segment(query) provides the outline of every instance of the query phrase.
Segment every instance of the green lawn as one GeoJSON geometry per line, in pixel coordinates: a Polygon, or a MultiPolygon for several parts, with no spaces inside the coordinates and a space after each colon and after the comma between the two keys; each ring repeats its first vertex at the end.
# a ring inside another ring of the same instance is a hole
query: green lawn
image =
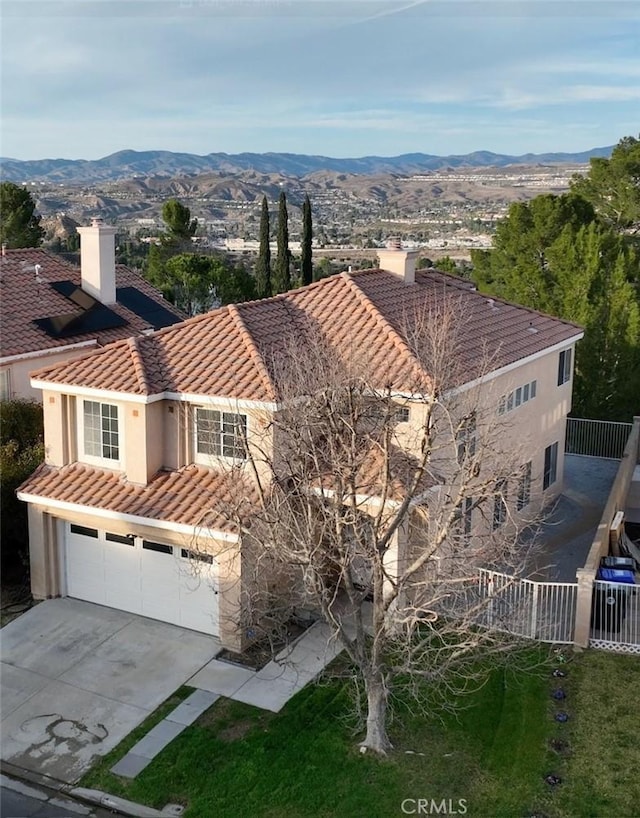
{"type": "Polygon", "coordinates": [[[640,659],[588,651],[566,665],[567,679],[558,681],[550,677],[550,666],[529,674],[494,671],[486,685],[467,700],[467,707],[459,715],[430,720],[414,716],[390,727],[396,750],[388,759],[379,760],[357,753],[357,737],[350,729],[348,696],[339,682],[307,687],[277,715],[227,700],[220,700],[195,724],[174,741],[133,783],[110,775],[109,768],[152,725],[144,726],[86,775],[81,785],[97,788],[161,808],[167,801],[187,804],[185,818],[237,818],[259,816],[297,818],[402,816],[402,799],[451,799],[455,809],[458,799],[467,799],[467,815],[480,818],[523,818],[530,815],[585,818],[631,818],[640,814],[640,742],[636,733],[640,723],[631,695],[640,689],[640,659]],[[559,755],[548,747],[553,738],[561,739],[571,746],[571,756],[559,755]],[[568,692],[568,700],[558,706],[549,694],[560,682],[568,692]],[[564,708],[572,715],[568,724],[556,724],[552,713],[564,708]],[[543,779],[551,771],[562,777],[563,783],[552,790],[543,779]]]}

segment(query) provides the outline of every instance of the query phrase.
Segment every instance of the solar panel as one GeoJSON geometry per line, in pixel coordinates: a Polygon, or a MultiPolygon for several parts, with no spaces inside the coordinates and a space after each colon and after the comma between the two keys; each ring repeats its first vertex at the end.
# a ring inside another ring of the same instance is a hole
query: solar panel
{"type": "Polygon", "coordinates": [[[37,319],[33,322],[53,337],[60,338],[91,333],[127,325],[127,321],[112,310],[102,304],[81,313],[69,313],[42,319],[37,319]]]}
{"type": "Polygon", "coordinates": [[[155,329],[159,329],[179,323],[182,319],[135,287],[130,286],[117,289],[117,302],[128,309],[155,329]]]}
{"type": "Polygon", "coordinates": [[[34,323],[52,337],[61,338],[85,334],[127,325],[127,321],[111,309],[102,304],[71,281],[51,282],[52,288],[78,306],[81,310],[35,320],[34,323]]]}

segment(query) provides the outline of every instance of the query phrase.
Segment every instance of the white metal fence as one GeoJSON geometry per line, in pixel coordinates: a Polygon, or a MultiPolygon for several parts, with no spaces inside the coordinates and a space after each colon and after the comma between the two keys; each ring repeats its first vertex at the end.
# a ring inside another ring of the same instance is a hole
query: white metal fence
{"type": "Polygon", "coordinates": [[[514,577],[485,569],[479,569],[479,594],[486,604],[481,605],[480,624],[485,627],[510,633],[521,637],[553,643],[572,643],[574,639],[577,593],[577,583],[542,582],[514,577]]]}
{"type": "Polygon", "coordinates": [[[589,646],[625,653],[640,654],[640,586],[616,582],[610,582],[595,580],[594,585],[589,646]]]}
{"type": "Polygon", "coordinates": [[[565,454],[572,454],[613,459],[621,459],[632,427],[631,423],[594,420],[577,418],[568,418],[566,427],[565,454]]]}

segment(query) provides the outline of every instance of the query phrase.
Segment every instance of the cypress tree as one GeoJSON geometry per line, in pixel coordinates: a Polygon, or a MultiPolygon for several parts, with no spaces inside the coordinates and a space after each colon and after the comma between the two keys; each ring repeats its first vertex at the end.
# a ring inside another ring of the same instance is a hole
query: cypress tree
{"type": "Polygon", "coordinates": [[[307,194],[303,203],[302,214],[303,219],[302,232],[301,261],[301,276],[302,284],[306,285],[311,283],[313,278],[312,255],[312,217],[310,200],[307,194]]]}
{"type": "Polygon", "coordinates": [[[270,238],[269,213],[268,204],[266,196],[263,196],[260,229],[260,241],[259,254],[255,271],[255,279],[256,293],[258,298],[265,298],[272,296],[271,271],[271,262],[269,238],[270,238]]]}
{"type": "Polygon", "coordinates": [[[291,288],[290,265],[290,258],[288,238],[288,216],[285,193],[282,191],[279,198],[279,203],[277,237],[277,256],[272,285],[272,290],[274,294],[285,292],[291,288]]]}

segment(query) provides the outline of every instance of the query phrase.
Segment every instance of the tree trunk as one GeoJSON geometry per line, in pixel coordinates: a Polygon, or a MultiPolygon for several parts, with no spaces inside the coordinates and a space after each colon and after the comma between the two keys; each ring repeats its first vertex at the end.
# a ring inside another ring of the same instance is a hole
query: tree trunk
{"type": "Polygon", "coordinates": [[[392,747],[386,732],[387,700],[387,691],[381,676],[377,675],[366,680],[367,704],[367,724],[366,737],[360,746],[362,752],[371,751],[384,756],[392,747]]]}

